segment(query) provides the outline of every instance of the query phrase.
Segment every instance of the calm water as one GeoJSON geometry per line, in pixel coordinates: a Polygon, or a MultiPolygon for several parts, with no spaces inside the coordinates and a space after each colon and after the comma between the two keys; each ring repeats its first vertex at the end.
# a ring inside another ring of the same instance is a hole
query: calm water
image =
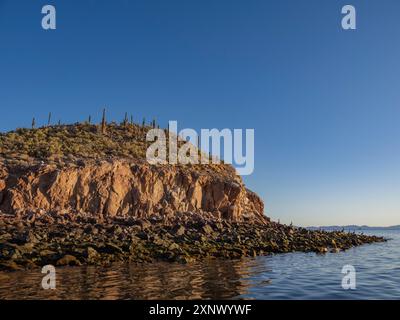
{"type": "Polygon", "coordinates": [[[0,273],[0,299],[400,299],[400,231],[375,231],[367,232],[393,239],[387,243],[367,245],[336,254],[321,255],[300,253],[284,254],[237,261],[222,261],[218,260],[186,265],[163,263],[143,265],[117,265],[110,268],[78,267],[57,268],[57,290],[45,290],[41,288],[42,275],[40,271],[32,272],[0,273]],[[357,289],[350,291],[343,290],[341,286],[342,276],[341,272],[343,265],[353,265],[357,272],[357,289]]]}

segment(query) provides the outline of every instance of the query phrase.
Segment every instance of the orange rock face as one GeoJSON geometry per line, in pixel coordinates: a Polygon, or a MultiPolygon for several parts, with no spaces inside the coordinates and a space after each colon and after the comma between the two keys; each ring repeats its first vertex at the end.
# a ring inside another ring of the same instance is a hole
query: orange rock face
{"type": "Polygon", "coordinates": [[[158,166],[121,160],[108,161],[88,162],[77,165],[64,165],[61,169],[53,165],[44,165],[21,169],[9,168],[0,165],[0,210],[7,213],[18,214],[19,212],[56,211],[87,212],[95,215],[112,216],[130,216],[143,217],[153,214],[172,215],[176,212],[210,212],[216,217],[235,221],[252,220],[263,222],[267,221],[263,213],[264,207],[262,200],[254,193],[245,188],[240,177],[235,175],[233,168],[222,165],[220,175],[214,171],[198,170],[189,167],[165,166],[158,166]]]}

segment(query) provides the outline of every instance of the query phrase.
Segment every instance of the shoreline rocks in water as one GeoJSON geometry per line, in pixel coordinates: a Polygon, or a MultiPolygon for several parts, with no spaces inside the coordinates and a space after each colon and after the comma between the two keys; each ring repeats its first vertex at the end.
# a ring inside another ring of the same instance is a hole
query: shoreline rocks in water
{"type": "Polygon", "coordinates": [[[320,253],[337,252],[359,245],[387,241],[380,237],[337,231],[333,232],[315,231],[279,224],[274,222],[262,223],[247,223],[216,219],[210,214],[204,213],[200,214],[191,212],[177,213],[172,217],[153,215],[147,218],[96,218],[89,214],[63,214],[53,213],[32,214],[23,218],[16,219],[14,215],[0,214],[0,271],[11,271],[35,268],[50,264],[58,266],[107,265],[116,262],[128,262],[139,263],[157,261],[168,261],[186,263],[196,260],[212,258],[238,259],[244,257],[299,251],[320,253]]]}

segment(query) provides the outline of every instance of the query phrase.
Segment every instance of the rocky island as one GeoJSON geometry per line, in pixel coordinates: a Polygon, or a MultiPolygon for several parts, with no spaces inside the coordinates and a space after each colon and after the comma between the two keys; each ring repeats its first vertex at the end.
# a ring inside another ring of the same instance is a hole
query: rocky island
{"type": "Polygon", "coordinates": [[[51,264],[60,266],[90,264],[97,265],[106,265],[117,262],[141,263],[162,260],[187,263],[197,259],[216,258],[236,259],[240,257],[297,251],[322,253],[340,251],[362,244],[385,241],[383,238],[339,231],[327,232],[284,225],[272,221],[264,215],[264,202],[253,192],[248,190],[232,166],[226,164],[194,165],[151,165],[146,162],[146,131],[156,126],[155,121],[150,125],[128,122],[126,116],[123,122],[96,125],[89,122],[41,127],[29,129],[20,129],[0,135],[0,270],[12,271],[51,264]]]}

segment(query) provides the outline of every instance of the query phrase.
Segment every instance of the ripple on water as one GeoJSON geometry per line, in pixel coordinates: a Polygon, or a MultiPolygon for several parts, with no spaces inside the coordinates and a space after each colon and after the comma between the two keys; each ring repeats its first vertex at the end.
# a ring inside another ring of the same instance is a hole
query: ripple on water
{"type": "Polygon", "coordinates": [[[0,299],[7,299],[400,299],[400,231],[384,231],[374,233],[392,238],[389,242],[362,246],[335,254],[318,255],[313,253],[292,253],[232,261],[222,260],[212,260],[185,265],[172,263],[157,263],[141,265],[118,264],[108,268],[90,267],[70,267],[57,269],[57,290],[45,290],[41,289],[42,273],[38,270],[26,272],[0,273],[0,299]],[[343,290],[341,286],[342,277],[341,270],[345,264],[353,265],[357,271],[357,290],[343,290]]]}

